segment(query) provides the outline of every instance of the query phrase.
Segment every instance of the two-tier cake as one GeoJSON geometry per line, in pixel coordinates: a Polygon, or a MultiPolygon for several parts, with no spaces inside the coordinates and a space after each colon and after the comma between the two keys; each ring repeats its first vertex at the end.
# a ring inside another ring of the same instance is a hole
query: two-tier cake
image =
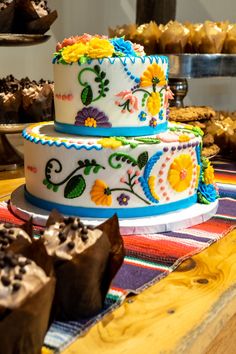
{"type": "Polygon", "coordinates": [[[87,217],[101,218],[111,216],[116,212],[121,218],[139,217],[157,215],[189,207],[198,202],[209,203],[218,198],[214,182],[214,172],[209,162],[201,159],[202,133],[200,129],[188,125],[172,124],[168,123],[168,99],[172,98],[172,94],[168,87],[168,58],[163,56],[145,56],[142,46],[126,41],[122,38],[109,39],[105,37],[85,35],[72,37],[59,43],[53,59],[55,88],[55,106],[56,118],[54,123],[42,123],[33,125],[25,129],[23,133],[25,140],[25,171],[26,181],[25,198],[38,207],[50,210],[55,208],[63,213],[87,217]]]}

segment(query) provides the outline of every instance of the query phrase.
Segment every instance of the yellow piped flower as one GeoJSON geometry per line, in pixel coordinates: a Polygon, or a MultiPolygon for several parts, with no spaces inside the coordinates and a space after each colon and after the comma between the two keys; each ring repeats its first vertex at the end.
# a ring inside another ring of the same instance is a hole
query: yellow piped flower
{"type": "Polygon", "coordinates": [[[81,43],[77,43],[70,46],[64,47],[61,54],[64,61],[67,63],[77,62],[82,56],[87,55],[88,51],[88,44],[81,43]]]}
{"type": "Polygon", "coordinates": [[[148,184],[150,191],[151,195],[157,200],[159,200],[159,198],[155,191],[156,176],[150,176],[148,180],[148,184]]]}
{"type": "Polygon", "coordinates": [[[161,106],[161,98],[159,93],[157,92],[152,92],[147,101],[147,108],[149,113],[153,116],[157,115],[159,113],[161,106]]]}
{"type": "Polygon", "coordinates": [[[168,177],[167,177],[170,184],[173,189],[178,192],[181,192],[185,190],[190,186],[192,178],[193,170],[193,162],[191,156],[186,154],[182,154],[175,158],[171,165],[168,173],[168,177]]]}
{"type": "Polygon", "coordinates": [[[119,148],[122,144],[121,142],[117,140],[113,137],[108,137],[110,138],[104,138],[97,141],[97,143],[99,143],[104,148],[110,148],[114,149],[119,148]]]}
{"type": "Polygon", "coordinates": [[[99,58],[110,57],[113,55],[114,51],[114,46],[106,39],[96,38],[92,38],[89,43],[88,52],[88,56],[91,58],[99,58]]]}
{"type": "Polygon", "coordinates": [[[140,86],[142,87],[146,87],[155,85],[162,86],[167,85],[167,81],[163,70],[160,65],[156,64],[158,63],[154,63],[147,67],[147,68],[143,73],[140,79],[140,86]]]}
{"type": "Polygon", "coordinates": [[[210,162],[208,166],[205,170],[204,173],[204,178],[205,184],[214,184],[215,182],[214,173],[214,169],[210,164],[210,162]]]}
{"type": "Polygon", "coordinates": [[[104,181],[100,180],[96,180],[90,192],[91,198],[91,199],[96,205],[100,205],[109,206],[112,204],[112,199],[111,192],[109,188],[104,181]]]}
{"type": "Polygon", "coordinates": [[[180,135],[179,138],[179,142],[187,142],[191,139],[190,138],[188,135],[182,134],[184,135],[180,135]]]}

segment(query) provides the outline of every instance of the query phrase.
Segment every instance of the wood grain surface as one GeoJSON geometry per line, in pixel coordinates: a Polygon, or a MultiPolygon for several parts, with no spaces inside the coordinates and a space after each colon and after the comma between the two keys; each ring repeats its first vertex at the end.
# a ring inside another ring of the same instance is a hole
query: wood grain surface
{"type": "MultiPolygon", "coordinates": [[[[236,354],[236,348],[236,229],[204,251],[182,263],[175,271],[159,282],[144,291],[139,295],[128,298],[124,304],[107,316],[84,335],[76,340],[63,354],[153,354],[168,354],[172,353],[189,354],[236,354]]],[[[4,180],[0,180],[0,199],[4,195],[9,193],[24,182],[24,178],[10,178],[7,173],[4,180]]]]}

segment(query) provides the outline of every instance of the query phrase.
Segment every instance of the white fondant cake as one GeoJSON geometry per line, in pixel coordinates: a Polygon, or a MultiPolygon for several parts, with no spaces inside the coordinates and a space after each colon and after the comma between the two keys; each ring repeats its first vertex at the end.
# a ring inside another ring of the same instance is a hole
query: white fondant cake
{"type": "Polygon", "coordinates": [[[50,210],[55,208],[65,214],[99,218],[109,217],[116,212],[119,217],[126,218],[156,215],[188,207],[198,201],[209,203],[217,198],[213,169],[207,160],[201,161],[201,130],[195,127],[176,124],[167,124],[168,99],[172,96],[167,84],[168,58],[157,56],[145,57],[142,48],[120,38],[110,40],[94,36],[85,35],[67,39],[59,44],[54,59],[56,123],[37,124],[27,128],[23,133],[25,140],[25,170],[26,182],[25,197],[34,205],[50,210]]]}
{"type": "Polygon", "coordinates": [[[91,60],[83,64],[74,63],[67,65],[60,63],[54,63],[55,99],[55,112],[56,130],[71,133],[77,133],[83,135],[111,136],[127,136],[151,134],[166,130],[166,113],[168,101],[166,97],[167,76],[168,62],[166,57],[156,56],[146,56],[142,57],[122,57],[98,59],[91,60]],[[157,84],[152,84],[153,78],[156,75],[157,84]]]}
{"type": "Polygon", "coordinates": [[[55,208],[67,214],[96,217],[107,217],[117,212],[120,217],[130,217],[152,215],[163,213],[192,205],[197,202],[197,190],[200,168],[200,149],[201,137],[190,127],[170,124],[169,128],[166,132],[153,136],[129,138],[103,138],[68,136],[55,132],[53,123],[41,123],[27,128],[24,132],[25,142],[25,169],[27,196],[28,200],[44,208],[49,209],[55,208]]]}

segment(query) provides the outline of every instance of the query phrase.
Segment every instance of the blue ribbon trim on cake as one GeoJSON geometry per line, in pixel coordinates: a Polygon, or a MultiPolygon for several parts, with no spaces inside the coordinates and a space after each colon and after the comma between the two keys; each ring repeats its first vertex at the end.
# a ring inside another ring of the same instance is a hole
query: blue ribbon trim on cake
{"type": "Polygon", "coordinates": [[[86,136],[104,136],[108,137],[113,136],[130,136],[130,137],[134,136],[153,135],[167,130],[167,125],[168,125],[167,121],[159,124],[155,127],[146,126],[142,127],[112,127],[104,128],[98,127],[100,128],[81,126],[77,126],[72,124],[68,124],[60,123],[55,121],[54,125],[57,132],[72,134],[76,134],[86,136]]]}
{"type": "Polygon", "coordinates": [[[25,187],[25,197],[27,201],[36,206],[43,209],[49,210],[56,209],[63,214],[77,216],[81,217],[104,218],[108,218],[117,213],[118,217],[123,218],[132,218],[139,217],[154,216],[170,212],[189,207],[193,205],[197,202],[197,196],[195,193],[193,196],[177,201],[171,203],[149,206],[133,208],[102,208],[80,207],[64,205],[58,203],[50,202],[34,196],[28,192],[25,187]]]}

